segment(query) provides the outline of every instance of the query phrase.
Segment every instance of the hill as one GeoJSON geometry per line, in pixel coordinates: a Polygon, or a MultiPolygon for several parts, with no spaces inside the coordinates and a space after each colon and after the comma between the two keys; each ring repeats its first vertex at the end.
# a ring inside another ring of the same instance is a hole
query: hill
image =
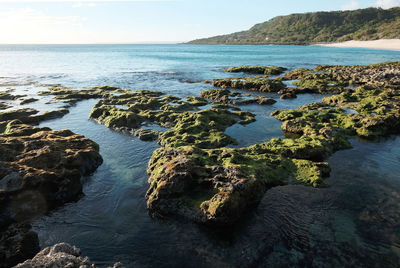
{"type": "Polygon", "coordinates": [[[247,31],[238,32],[230,34],[195,40],[188,42],[194,44],[307,44],[325,42],[338,42],[352,40],[400,39],[400,7],[396,7],[389,9],[373,8],[361,9],[350,11],[314,12],[315,13],[293,14],[286,16],[279,16],[265,22],[255,25],[247,31]]]}

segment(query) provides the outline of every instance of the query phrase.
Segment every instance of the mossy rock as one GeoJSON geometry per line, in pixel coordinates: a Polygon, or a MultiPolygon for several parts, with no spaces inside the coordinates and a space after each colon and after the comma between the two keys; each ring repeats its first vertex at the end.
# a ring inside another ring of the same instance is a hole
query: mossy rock
{"type": "Polygon", "coordinates": [[[248,66],[230,67],[224,70],[226,72],[230,72],[235,73],[240,72],[254,74],[274,75],[278,75],[282,73],[287,70],[286,68],[277,66],[259,66],[261,65],[250,66],[246,65],[248,66]]]}
{"type": "Polygon", "coordinates": [[[255,76],[253,77],[242,77],[234,78],[216,79],[209,81],[213,86],[223,88],[230,88],[246,90],[262,92],[277,92],[287,87],[280,80],[276,79],[272,79],[265,76],[255,76]]]}
{"type": "Polygon", "coordinates": [[[242,214],[253,204],[257,203],[268,188],[275,186],[289,183],[310,185],[316,187],[323,186],[321,165],[308,160],[294,159],[275,154],[266,153],[262,154],[243,149],[201,149],[191,146],[184,146],[175,148],[164,147],[159,149],[153,154],[148,167],[150,187],[146,195],[148,206],[151,212],[163,215],[175,214],[199,222],[208,224],[229,225],[235,223],[242,214]]]}

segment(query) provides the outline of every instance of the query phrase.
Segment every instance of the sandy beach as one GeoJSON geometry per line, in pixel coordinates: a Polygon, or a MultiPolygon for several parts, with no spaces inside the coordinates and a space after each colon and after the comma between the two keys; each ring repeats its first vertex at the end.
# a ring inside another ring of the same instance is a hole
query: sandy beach
{"type": "Polygon", "coordinates": [[[395,50],[399,50],[400,52],[400,39],[379,39],[381,40],[365,41],[350,41],[335,43],[320,44],[316,44],[316,46],[338,47],[344,47],[365,48],[378,49],[395,50]]]}

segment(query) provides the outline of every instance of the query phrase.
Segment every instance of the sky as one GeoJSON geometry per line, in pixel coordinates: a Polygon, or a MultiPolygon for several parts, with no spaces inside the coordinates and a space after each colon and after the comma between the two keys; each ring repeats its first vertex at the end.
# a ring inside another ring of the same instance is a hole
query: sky
{"type": "Polygon", "coordinates": [[[0,0],[0,44],[76,44],[99,43],[171,43],[182,42],[200,38],[246,30],[255,24],[265,21],[279,15],[319,11],[348,10],[370,7],[390,8],[396,6],[400,6],[400,0],[332,0],[328,1],[314,0],[272,0],[136,0],[122,0],[117,1],[95,0],[0,0]]]}

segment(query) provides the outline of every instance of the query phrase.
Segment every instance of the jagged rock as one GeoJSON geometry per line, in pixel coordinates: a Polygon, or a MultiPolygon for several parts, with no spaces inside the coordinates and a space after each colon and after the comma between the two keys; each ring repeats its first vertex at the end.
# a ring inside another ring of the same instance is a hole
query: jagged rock
{"type": "MultiPolygon", "coordinates": [[[[83,257],[81,251],[77,248],[66,243],[60,243],[50,247],[48,247],[42,250],[35,256],[31,259],[27,260],[26,261],[15,266],[15,268],[37,268],[41,267],[58,268],[94,268],[97,266],[93,263],[92,263],[88,257],[83,257]]],[[[120,263],[115,263],[112,268],[123,268],[124,266],[120,263]]]]}

